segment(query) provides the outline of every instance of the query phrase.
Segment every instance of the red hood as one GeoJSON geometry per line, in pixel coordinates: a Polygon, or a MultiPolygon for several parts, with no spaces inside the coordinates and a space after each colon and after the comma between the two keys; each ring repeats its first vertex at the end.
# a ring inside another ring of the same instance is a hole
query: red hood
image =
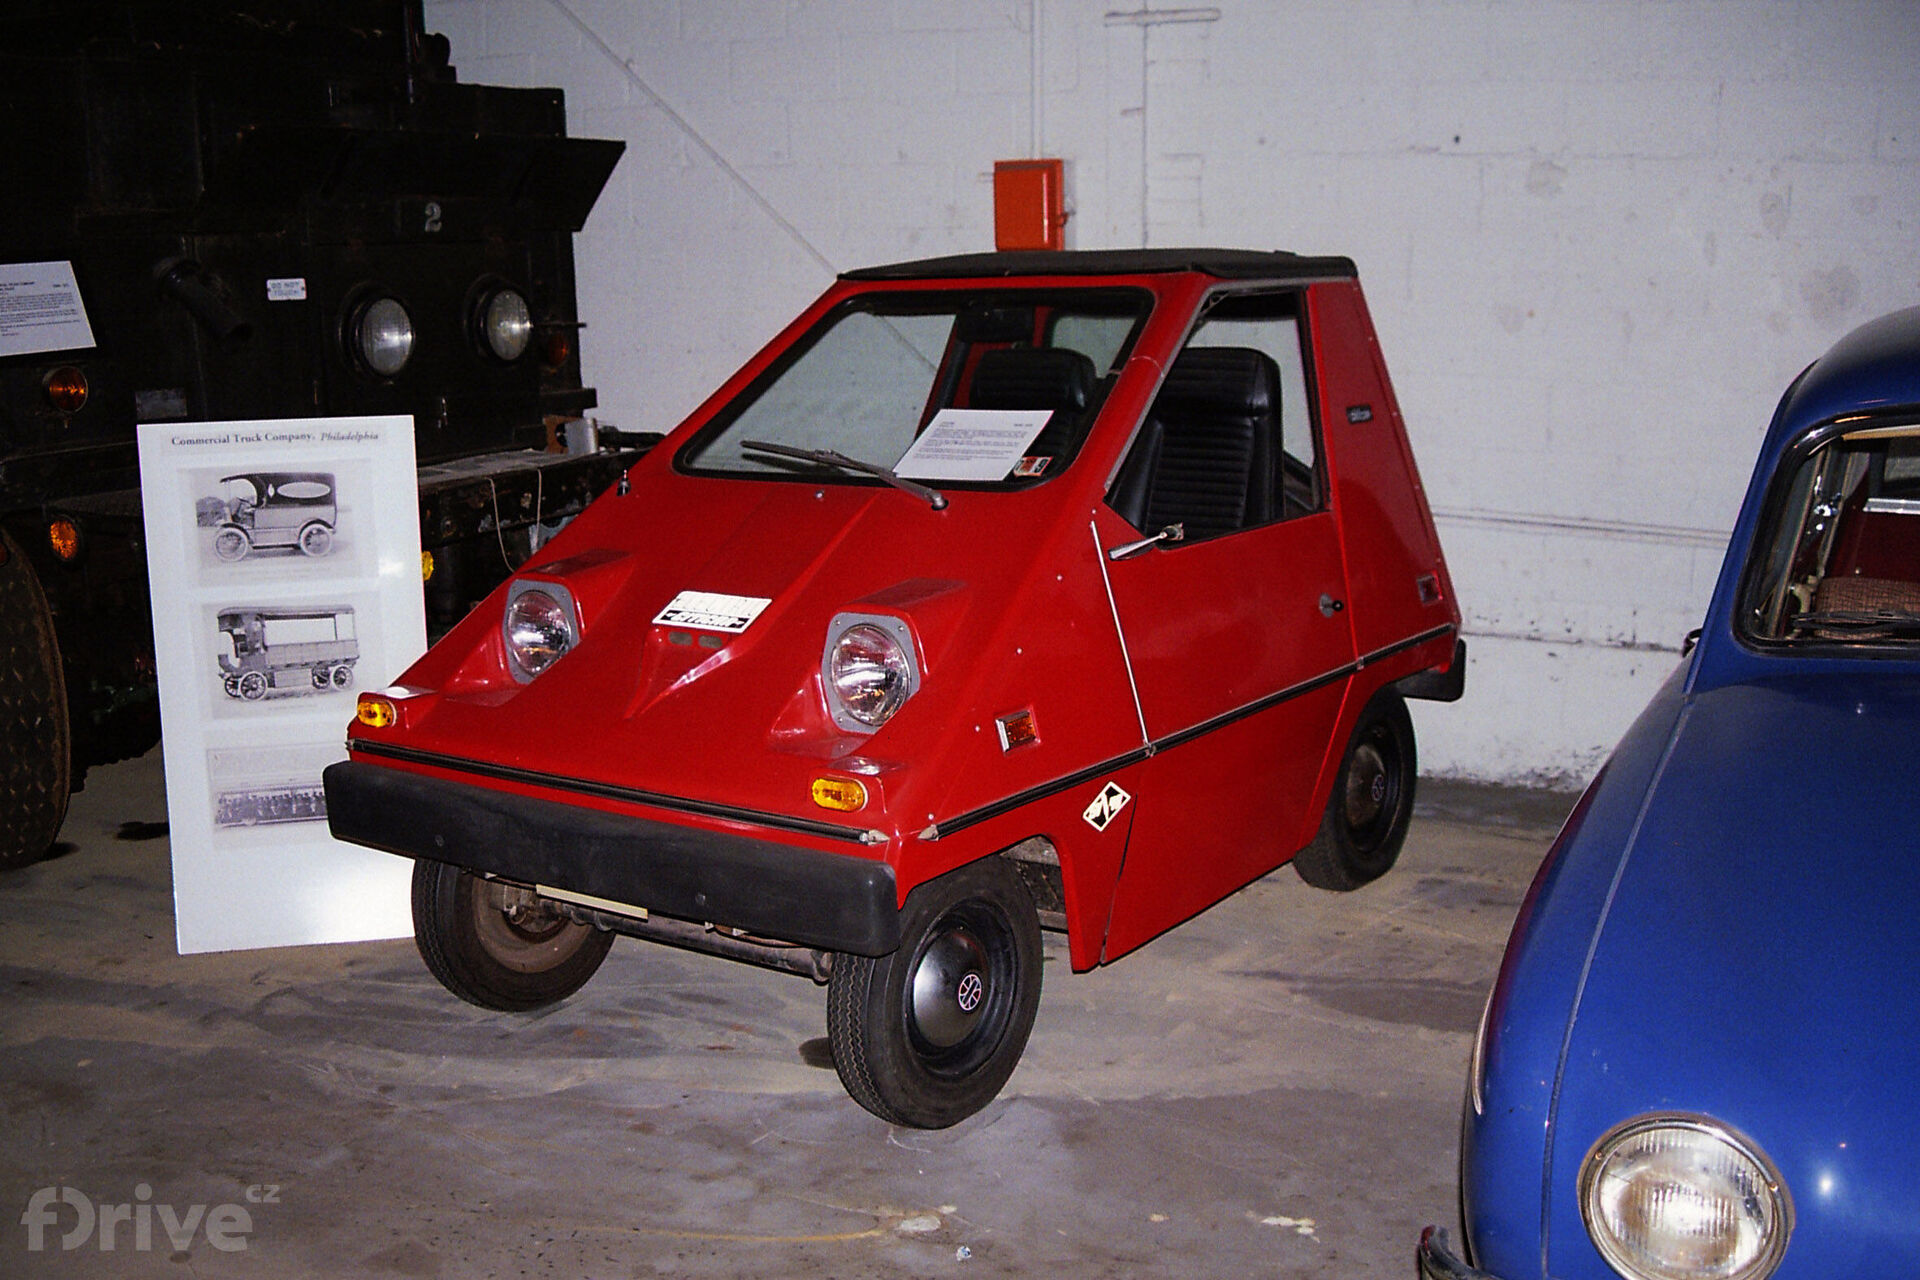
{"type": "Polygon", "coordinates": [[[605,496],[518,577],[563,581],[577,600],[582,630],[578,645],[531,684],[519,685],[505,670],[500,632],[503,587],[399,681],[435,694],[413,702],[392,740],[412,749],[704,802],[904,833],[1139,743],[1126,705],[1091,697],[1104,675],[1125,689],[1085,511],[1062,499],[1067,477],[1025,492],[953,492],[944,511],[894,488],[675,475],[658,454],[635,469],[630,493],[605,496]],[[921,669],[921,689],[885,727],[866,738],[837,730],[827,715],[818,674],[833,617],[851,611],[902,617],[913,631],[921,669]],[[683,590],[770,600],[742,634],[725,636],[654,625],[662,609],[683,590]],[[809,799],[813,778],[850,771],[864,777],[876,798],[858,815],[828,814],[809,799]],[[1053,751],[1033,750],[1002,760],[993,717],[1033,705],[1053,751]],[[1044,627],[1047,652],[1036,658],[1034,641],[1044,627]]]}

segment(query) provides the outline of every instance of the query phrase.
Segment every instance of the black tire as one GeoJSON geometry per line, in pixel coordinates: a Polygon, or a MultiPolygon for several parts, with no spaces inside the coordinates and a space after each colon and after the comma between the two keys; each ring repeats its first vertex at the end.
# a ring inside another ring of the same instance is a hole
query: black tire
{"type": "Polygon", "coordinates": [[[235,525],[227,525],[217,528],[213,541],[213,549],[218,559],[225,562],[236,562],[246,557],[251,549],[251,540],[244,530],[235,525]]]}
{"type": "Polygon", "coordinates": [[[330,527],[319,521],[313,521],[303,527],[298,536],[298,548],[307,557],[318,557],[326,554],[330,550],[333,533],[330,527]]]}
{"type": "Polygon", "coordinates": [[[71,740],[62,661],[45,596],[32,569],[16,544],[0,531],[0,870],[28,865],[44,857],[64,822],[72,783],[71,740]]]}
{"type": "Polygon", "coordinates": [[[876,958],[836,954],[828,988],[828,1033],[837,1072],[848,1093],[864,1108],[888,1122],[923,1129],[947,1128],[982,1109],[1000,1092],[1023,1052],[1038,1008],[1041,984],[1041,935],[1032,898],[1015,869],[1001,857],[987,857],[913,889],[902,910],[902,944],[894,953],[876,958]]]}
{"type": "Polygon", "coordinates": [[[1382,876],[1396,863],[1412,816],[1417,770],[1415,738],[1404,700],[1390,690],[1382,690],[1364,707],[1346,749],[1318,832],[1312,843],[1295,857],[1293,866],[1304,881],[1318,888],[1339,891],[1354,890],[1382,876]]]}
{"type": "Polygon", "coordinates": [[[539,909],[512,919],[496,900],[502,887],[458,867],[427,860],[417,860],[412,881],[412,908],[417,946],[429,970],[447,990],[469,1003],[492,1010],[526,1011],[554,1004],[573,994],[597,971],[612,943],[612,934],[539,909]]]}

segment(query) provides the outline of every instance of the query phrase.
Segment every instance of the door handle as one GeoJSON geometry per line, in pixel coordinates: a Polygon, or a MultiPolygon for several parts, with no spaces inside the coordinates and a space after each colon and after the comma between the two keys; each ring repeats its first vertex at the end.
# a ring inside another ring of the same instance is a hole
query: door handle
{"type": "Polygon", "coordinates": [[[1344,602],[1333,597],[1329,594],[1324,593],[1319,598],[1318,607],[1321,614],[1325,617],[1330,618],[1344,609],[1344,602]]]}

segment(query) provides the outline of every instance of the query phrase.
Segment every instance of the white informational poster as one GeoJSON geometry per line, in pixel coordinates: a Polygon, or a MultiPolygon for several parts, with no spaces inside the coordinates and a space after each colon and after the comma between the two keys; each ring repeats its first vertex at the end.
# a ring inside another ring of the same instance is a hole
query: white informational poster
{"type": "Polygon", "coordinates": [[[0,264],[0,357],[93,347],[95,343],[70,261],[0,264]]]}
{"type": "Polygon", "coordinates": [[[1051,417],[1051,410],[948,409],[939,412],[892,469],[901,477],[932,481],[1001,481],[1016,473],[1024,454],[1051,417]]]}
{"type": "Polygon", "coordinates": [[[359,690],[388,686],[426,648],[412,419],[404,417],[140,424],[138,441],[162,721],[178,950],[187,953],[398,937],[411,934],[408,860],[331,839],[325,820],[321,770],[341,758],[359,690]]]}

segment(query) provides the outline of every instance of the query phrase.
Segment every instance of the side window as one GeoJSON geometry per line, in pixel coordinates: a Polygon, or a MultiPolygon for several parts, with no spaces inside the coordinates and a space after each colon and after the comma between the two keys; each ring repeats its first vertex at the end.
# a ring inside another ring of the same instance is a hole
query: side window
{"type": "Polygon", "coordinates": [[[1108,504],[1143,533],[1181,524],[1186,541],[1215,537],[1321,510],[1325,497],[1303,350],[1297,293],[1226,295],[1216,301],[1170,369],[1108,496],[1108,504]]]}

